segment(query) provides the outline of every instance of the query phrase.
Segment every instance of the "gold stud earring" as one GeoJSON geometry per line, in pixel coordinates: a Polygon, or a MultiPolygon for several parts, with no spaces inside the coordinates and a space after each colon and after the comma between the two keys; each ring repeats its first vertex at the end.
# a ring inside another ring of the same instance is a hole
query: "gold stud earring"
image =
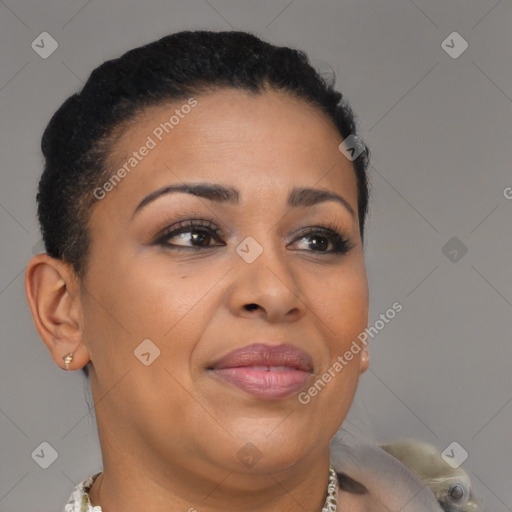
{"type": "Polygon", "coordinates": [[[63,357],[64,363],[65,361],[66,370],[69,370],[69,365],[73,359],[73,353],[68,353],[67,355],[63,357]]]}

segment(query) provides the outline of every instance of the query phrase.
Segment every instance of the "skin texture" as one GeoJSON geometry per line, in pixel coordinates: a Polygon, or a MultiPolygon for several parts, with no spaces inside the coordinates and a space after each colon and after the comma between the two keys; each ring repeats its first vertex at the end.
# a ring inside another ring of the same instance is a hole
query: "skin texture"
{"type": "MultiPolygon", "coordinates": [[[[190,510],[208,511],[321,510],[324,503],[329,463],[329,442],[347,415],[360,375],[370,364],[365,346],[306,406],[298,401],[297,394],[278,400],[261,400],[215,377],[208,369],[216,359],[238,348],[260,341],[274,346],[286,342],[310,354],[315,368],[304,390],[314,383],[349,347],[368,323],[368,287],[358,221],[356,179],[351,162],[337,149],[342,137],[328,118],[316,108],[280,92],[269,91],[259,96],[230,89],[196,97],[198,104],[138,164],[119,184],[92,208],[90,219],[91,248],[88,272],[80,282],[67,264],[43,254],[32,258],[26,272],[26,289],[35,324],[58,366],[64,368],[63,356],[74,351],[70,370],[76,370],[88,363],[105,470],[91,489],[91,502],[107,512],[190,510]],[[132,215],[142,199],[159,188],[184,182],[214,182],[239,190],[239,204],[219,203],[185,193],[162,196],[132,215]],[[194,230],[155,245],[160,230],[196,216],[221,228],[220,239],[201,242],[211,248],[192,248],[194,230]],[[286,203],[289,191],[297,186],[332,191],[343,197],[354,213],[335,201],[326,201],[313,206],[290,208],[286,203]],[[346,254],[329,254],[313,247],[316,237],[326,236],[316,232],[303,238],[304,227],[333,225],[353,246],[346,254]],[[253,263],[246,263],[235,250],[248,235],[254,238],[264,251],[253,263]],[[161,352],[150,366],[145,366],[133,353],[143,339],[150,339],[161,352]],[[248,467],[240,455],[248,450],[256,462],[248,467]],[[171,244],[191,249],[176,250],[171,244]]],[[[113,148],[109,164],[113,171],[119,168],[180,105],[174,104],[150,108],[129,126],[113,148]]],[[[345,496],[346,510],[364,510],[362,498],[345,496]]]]}

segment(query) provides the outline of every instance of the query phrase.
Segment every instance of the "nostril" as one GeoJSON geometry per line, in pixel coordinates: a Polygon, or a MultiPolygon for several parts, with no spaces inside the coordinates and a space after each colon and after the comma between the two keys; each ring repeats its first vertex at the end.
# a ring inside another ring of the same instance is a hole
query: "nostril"
{"type": "Polygon", "coordinates": [[[245,306],[247,310],[251,311],[252,310],[257,309],[259,306],[258,305],[253,303],[254,304],[249,304],[245,306]]]}

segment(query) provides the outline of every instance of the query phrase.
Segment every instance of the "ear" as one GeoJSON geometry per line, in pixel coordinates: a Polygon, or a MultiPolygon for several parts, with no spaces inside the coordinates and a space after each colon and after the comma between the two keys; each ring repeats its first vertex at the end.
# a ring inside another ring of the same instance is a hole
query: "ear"
{"type": "Polygon", "coordinates": [[[360,374],[364,373],[368,368],[369,366],[369,356],[368,347],[365,343],[362,347],[362,349],[360,359],[360,374]]]}
{"type": "Polygon", "coordinates": [[[67,369],[63,357],[72,352],[73,358],[69,366],[69,370],[76,370],[86,365],[90,359],[88,349],[82,342],[83,321],[80,294],[80,283],[69,264],[45,254],[38,254],[29,261],[25,274],[25,291],[36,329],[49,350],[56,364],[63,369],[67,369]]]}

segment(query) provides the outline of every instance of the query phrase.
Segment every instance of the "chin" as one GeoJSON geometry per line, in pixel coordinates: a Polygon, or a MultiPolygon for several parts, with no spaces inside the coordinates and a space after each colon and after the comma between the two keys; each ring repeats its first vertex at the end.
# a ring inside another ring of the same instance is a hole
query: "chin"
{"type": "MultiPolygon", "coordinates": [[[[229,460],[230,470],[245,473],[260,474],[277,473],[285,471],[308,458],[313,451],[319,447],[318,439],[312,440],[310,446],[306,435],[297,430],[267,435],[258,433],[254,427],[245,435],[236,435],[237,439],[247,439],[247,442],[239,441],[233,454],[233,442],[228,445],[224,457],[229,460]]],[[[329,441],[325,441],[327,449],[329,448],[329,441]]]]}

